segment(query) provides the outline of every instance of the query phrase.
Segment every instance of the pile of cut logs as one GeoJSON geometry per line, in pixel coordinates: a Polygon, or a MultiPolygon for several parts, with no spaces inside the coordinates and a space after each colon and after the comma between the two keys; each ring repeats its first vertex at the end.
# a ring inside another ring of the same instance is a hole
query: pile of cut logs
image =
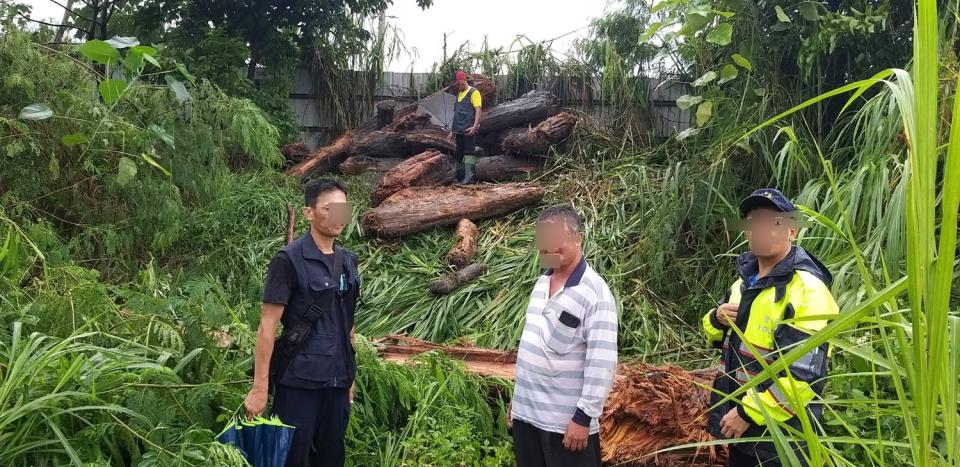
{"type": "MultiPolygon", "coordinates": [[[[366,122],[312,153],[301,143],[285,146],[282,151],[289,161],[298,161],[286,173],[291,176],[308,177],[334,171],[349,174],[371,173],[382,174],[371,196],[371,208],[361,217],[365,232],[376,237],[395,238],[440,226],[454,226],[462,219],[476,220],[503,215],[540,201],[544,194],[543,188],[532,182],[452,186],[456,172],[450,158],[454,150],[453,142],[448,139],[448,130],[433,123],[429,114],[419,111],[418,101],[399,108],[395,101],[384,101],[377,104],[376,114],[366,122]]],[[[493,105],[496,93],[495,85],[486,76],[476,74],[468,76],[468,82],[480,92],[486,105],[479,125],[476,178],[484,182],[509,182],[525,178],[541,168],[551,148],[564,142],[573,132],[578,120],[572,113],[561,111],[557,98],[549,92],[532,91],[517,99],[493,105]]]]}

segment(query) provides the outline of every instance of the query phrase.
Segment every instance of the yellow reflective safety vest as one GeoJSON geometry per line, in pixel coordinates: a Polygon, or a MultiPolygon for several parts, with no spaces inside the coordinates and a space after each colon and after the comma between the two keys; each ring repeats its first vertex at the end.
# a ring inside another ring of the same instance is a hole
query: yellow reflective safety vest
{"type": "MultiPolygon", "coordinates": [[[[788,256],[775,266],[768,275],[750,285],[751,277],[756,277],[759,267],[756,256],[748,252],[737,257],[736,266],[739,277],[726,292],[721,303],[739,303],[738,315],[734,324],[744,337],[717,320],[715,310],[711,310],[702,321],[709,345],[722,349],[720,374],[714,382],[709,427],[715,437],[720,438],[720,419],[735,407],[743,419],[753,423],[743,437],[764,436],[767,417],[800,428],[797,411],[806,409],[814,418],[822,417],[822,407],[813,400],[822,394],[828,369],[828,345],[824,344],[812,350],[775,377],[764,377],[764,381],[740,397],[740,401],[731,400],[716,406],[724,396],[735,391],[745,382],[756,377],[764,369],[758,359],[771,363],[825,326],[838,312],[838,307],[830,291],[833,276],[820,261],[801,247],[793,246],[788,256]]],[[[772,443],[740,443],[732,447],[763,454],[757,451],[776,452],[772,443]]]]}

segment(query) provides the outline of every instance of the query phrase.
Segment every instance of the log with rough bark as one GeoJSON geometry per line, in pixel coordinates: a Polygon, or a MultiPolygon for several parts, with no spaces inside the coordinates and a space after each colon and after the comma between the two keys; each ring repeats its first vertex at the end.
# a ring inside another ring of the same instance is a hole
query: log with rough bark
{"type": "Polygon", "coordinates": [[[306,144],[302,142],[297,142],[285,145],[281,148],[281,152],[288,164],[297,164],[310,155],[310,151],[306,144]]]}
{"type": "Polygon", "coordinates": [[[541,169],[540,158],[530,159],[524,159],[511,156],[493,156],[491,157],[482,157],[478,158],[475,168],[475,176],[478,180],[496,182],[516,180],[528,177],[534,172],[541,169]]]}
{"type": "Polygon", "coordinates": [[[515,128],[504,131],[498,138],[497,149],[501,152],[508,155],[524,155],[547,154],[552,146],[562,143],[571,135],[578,119],[570,112],[561,112],[532,127],[524,128],[515,128]]]}
{"type": "Polygon", "coordinates": [[[403,161],[403,159],[397,158],[377,158],[366,156],[353,156],[346,159],[339,167],[340,172],[345,174],[354,175],[365,173],[384,173],[395,167],[403,161]]]}
{"type": "Polygon", "coordinates": [[[481,134],[494,133],[508,128],[523,127],[535,122],[541,121],[556,114],[560,111],[559,101],[554,94],[544,91],[531,91],[517,99],[499,104],[482,113],[479,130],[481,134]]]}
{"type": "Polygon", "coordinates": [[[447,263],[460,269],[471,262],[476,253],[479,232],[477,226],[468,219],[462,219],[457,223],[456,234],[457,241],[453,247],[446,256],[447,263]]]}
{"type": "Polygon", "coordinates": [[[435,150],[428,150],[403,161],[384,175],[375,188],[371,196],[372,205],[376,206],[395,193],[404,189],[412,187],[421,187],[438,186],[452,182],[454,177],[454,170],[447,156],[435,150]]]}
{"type": "Polygon", "coordinates": [[[387,127],[388,130],[396,132],[401,131],[405,131],[429,126],[431,121],[431,117],[429,114],[422,112],[414,112],[397,119],[387,127]]]}
{"type": "Polygon", "coordinates": [[[352,146],[354,131],[349,131],[338,138],[330,145],[320,148],[303,161],[287,170],[287,175],[303,177],[313,173],[322,173],[331,170],[335,168],[346,159],[352,146]]]}
{"type": "Polygon", "coordinates": [[[473,263],[463,268],[451,273],[447,276],[443,278],[434,280],[430,284],[430,289],[434,294],[441,295],[449,294],[469,282],[486,273],[486,266],[480,263],[473,263]]]}
{"type": "Polygon", "coordinates": [[[369,210],[362,215],[362,224],[365,231],[371,235],[383,238],[394,238],[440,226],[452,225],[465,218],[475,221],[481,219],[500,216],[539,202],[545,194],[544,188],[535,183],[509,183],[505,184],[408,188],[395,193],[384,201],[380,206],[369,210]]]}
{"type": "Polygon", "coordinates": [[[285,235],[286,244],[289,244],[293,242],[295,238],[296,212],[292,204],[288,202],[287,207],[287,214],[286,237],[285,235]]]}
{"type": "MultiPolygon", "coordinates": [[[[467,83],[475,88],[480,92],[482,100],[482,109],[489,109],[497,104],[496,86],[490,78],[482,74],[467,74],[467,83]]],[[[455,95],[459,93],[452,84],[446,88],[446,92],[455,95]]]]}
{"type": "Polygon", "coordinates": [[[451,152],[455,149],[453,144],[448,138],[448,132],[437,126],[430,125],[425,127],[398,132],[383,130],[374,131],[355,139],[351,149],[351,155],[362,155],[380,157],[405,157],[422,152],[429,149],[436,149],[451,152]]]}

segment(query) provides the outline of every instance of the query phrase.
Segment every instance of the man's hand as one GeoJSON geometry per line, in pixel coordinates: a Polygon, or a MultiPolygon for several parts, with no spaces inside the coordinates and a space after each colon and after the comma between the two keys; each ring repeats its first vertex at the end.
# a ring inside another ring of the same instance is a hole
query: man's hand
{"type": "Polygon", "coordinates": [[[351,386],[349,390],[349,403],[352,404],[354,403],[355,389],[356,384],[354,381],[351,386]]]}
{"type": "Polygon", "coordinates": [[[508,429],[512,429],[513,425],[512,418],[512,401],[507,404],[509,405],[508,406],[506,416],[506,422],[508,429]]]}
{"type": "Polygon", "coordinates": [[[473,136],[477,131],[477,127],[475,126],[472,127],[466,130],[466,135],[473,136]]]}
{"type": "Polygon", "coordinates": [[[455,140],[454,133],[451,131],[449,131],[447,137],[448,141],[450,142],[454,142],[455,140]]]}
{"type": "Polygon", "coordinates": [[[262,415],[266,408],[267,400],[267,390],[265,389],[254,386],[249,392],[244,402],[244,405],[247,418],[250,419],[262,415]]]}
{"type": "Polygon", "coordinates": [[[585,449],[588,443],[589,432],[589,428],[581,425],[571,420],[568,424],[565,435],[563,439],[563,446],[570,451],[575,452],[579,452],[585,449]]]}
{"type": "Polygon", "coordinates": [[[716,314],[717,320],[728,325],[732,325],[737,318],[739,305],[738,303],[726,303],[719,306],[716,310],[716,314]]]}
{"type": "Polygon", "coordinates": [[[720,423],[720,430],[722,435],[728,438],[739,438],[749,428],[750,423],[742,418],[739,414],[736,408],[733,408],[723,417],[720,423]]]}

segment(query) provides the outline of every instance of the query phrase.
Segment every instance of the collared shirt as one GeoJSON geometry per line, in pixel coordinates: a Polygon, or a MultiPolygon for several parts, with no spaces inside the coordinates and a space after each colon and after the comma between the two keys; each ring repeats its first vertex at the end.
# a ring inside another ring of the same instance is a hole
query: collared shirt
{"type": "Polygon", "coordinates": [[[606,282],[582,259],[563,287],[550,298],[549,294],[551,270],[541,276],[532,291],[518,353],[515,390],[512,405],[512,418],[526,422],[548,432],[565,433],[567,424],[575,418],[589,420],[590,434],[599,433],[599,420],[607,396],[612,386],[617,364],[617,308],[606,282]]]}

